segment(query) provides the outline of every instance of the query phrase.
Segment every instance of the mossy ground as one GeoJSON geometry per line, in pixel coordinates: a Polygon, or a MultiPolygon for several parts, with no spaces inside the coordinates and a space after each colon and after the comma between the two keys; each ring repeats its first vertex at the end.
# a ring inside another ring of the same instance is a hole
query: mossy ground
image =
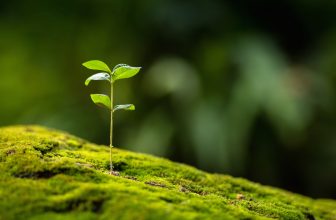
{"type": "Polygon", "coordinates": [[[109,149],[105,146],[99,146],[65,133],[36,126],[14,126],[0,128],[0,220],[23,219],[117,219],[244,219],[336,219],[336,202],[331,200],[316,200],[282,190],[253,183],[246,180],[225,175],[210,174],[182,164],[172,162],[168,160],[151,156],[117,149],[113,149],[113,158],[115,169],[120,172],[120,176],[109,175],[109,149]]]}

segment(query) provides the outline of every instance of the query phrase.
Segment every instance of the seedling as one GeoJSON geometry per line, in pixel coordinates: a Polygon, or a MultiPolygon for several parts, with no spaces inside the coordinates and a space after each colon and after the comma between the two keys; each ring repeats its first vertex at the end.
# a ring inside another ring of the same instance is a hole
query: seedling
{"type": "Polygon", "coordinates": [[[108,81],[110,84],[110,96],[103,94],[92,94],[90,95],[93,102],[97,105],[101,107],[107,108],[110,112],[110,174],[116,174],[113,170],[112,156],[113,140],[113,113],[118,110],[135,110],[135,106],[133,104],[113,105],[113,89],[114,83],[118,80],[123,79],[130,78],[137,74],[140,71],[141,67],[133,67],[126,64],[119,64],[114,67],[112,71],[110,69],[104,62],[97,60],[92,60],[84,63],[82,65],[87,68],[93,70],[104,71],[95,74],[86,79],[85,84],[87,87],[92,80],[99,80],[108,81]]]}

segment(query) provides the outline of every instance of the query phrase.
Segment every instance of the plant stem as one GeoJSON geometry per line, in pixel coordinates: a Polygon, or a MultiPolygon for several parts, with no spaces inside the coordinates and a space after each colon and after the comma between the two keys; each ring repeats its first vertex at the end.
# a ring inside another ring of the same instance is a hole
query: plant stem
{"type": "Polygon", "coordinates": [[[113,82],[111,82],[111,110],[110,115],[111,113],[110,118],[110,174],[114,173],[113,172],[112,154],[113,142],[113,82]]]}

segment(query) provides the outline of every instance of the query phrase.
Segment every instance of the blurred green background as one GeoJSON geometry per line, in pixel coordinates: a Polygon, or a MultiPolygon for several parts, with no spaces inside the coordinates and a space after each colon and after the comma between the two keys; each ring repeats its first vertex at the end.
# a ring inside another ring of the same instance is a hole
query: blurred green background
{"type": "Polygon", "coordinates": [[[84,80],[92,73],[81,66],[82,62],[92,59],[100,59],[112,66],[121,63],[144,67],[135,78],[118,81],[115,90],[116,103],[135,103],[137,110],[133,112],[118,112],[115,118],[115,146],[136,151],[149,153],[192,165],[204,170],[240,176],[265,184],[281,187],[310,196],[336,198],[336,1],[322,0],[318,1],[296,0],[273,1],[259,0],[233,0],[229,1],[213,0],[163,0],[159,1],[105,0],[24,0],[20,1],[0,1],[0,125],[23,124],[39,124],[65,130],[94,142],[108,145],[109,113],[95,106],[89,98],[89,93],[108,92],[108,85],[103,82],[94,82],[88,87],[84,87],[84,80]]]}

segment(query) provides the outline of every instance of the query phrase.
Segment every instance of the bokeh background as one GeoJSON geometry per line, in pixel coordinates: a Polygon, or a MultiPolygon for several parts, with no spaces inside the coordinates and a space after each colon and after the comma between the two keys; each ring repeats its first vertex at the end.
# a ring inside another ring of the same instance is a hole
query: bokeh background
{"type": "Polygon", "coordinates": [[[135,78],[118,81],[115,90],[116,103],[135,103],[137,110],[133,112],[118,112],[115,118],[115,146],[126,149],[153,154],[195,166],[206,171],[224,173],[283,188],[314,197],[336,198],[336,1],[322,0],[317,1],[297,0],[270,1],[264,0],[211,0],[207,1],[201,0],[144,0],[140,1],[124,0],[24,0],[20,1],[0,1],[0,125],[25,124],[39,124],[67,131],[100,144],[108,144],[109,113],[95,106],[88,97],[90,93],[109,92],[106,82],[94,82],[88,87],[84,87],[84,80],[94,72],[81,67],[81,63],[91,59],[100,59],[112,66],[121,63],[144,67],[135,78]]]}

